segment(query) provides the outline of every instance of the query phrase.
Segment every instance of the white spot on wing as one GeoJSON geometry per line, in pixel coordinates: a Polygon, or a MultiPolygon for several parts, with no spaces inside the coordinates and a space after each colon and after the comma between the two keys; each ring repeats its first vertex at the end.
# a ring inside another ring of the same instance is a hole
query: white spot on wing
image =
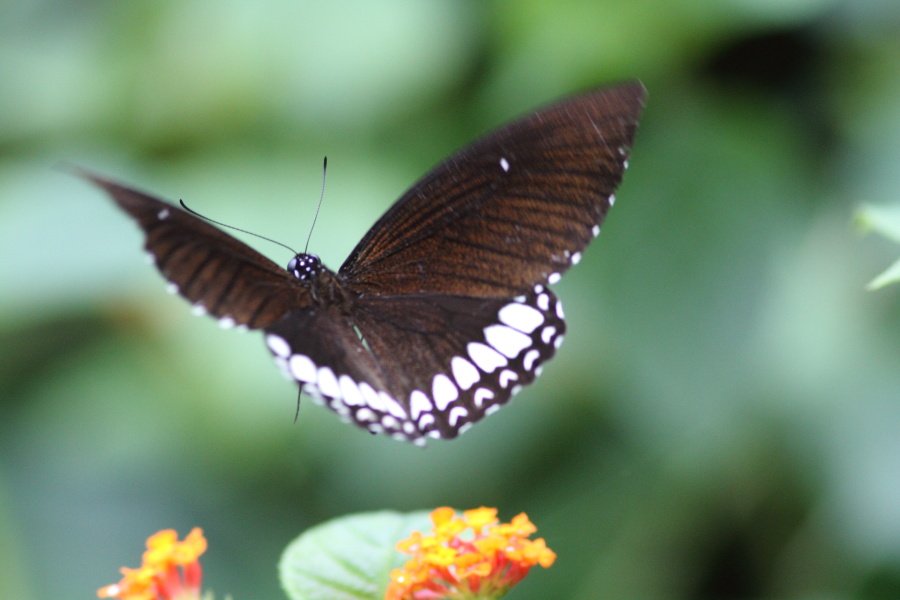
{"type": "Polygon", "coordinates": [[[436,407],[441,411],[446,410],[450,403],[457,399],[459,395],[459,390],[446,374],[437,374],[433,380],[433,389],[432,394],[436,407]]]}
{"type": "Polygon", "coordinates": [[[365,407],[358,410],[355,414],[355,418],[359,421],[363,423],[370,423],[375,420],[375,413],[370,409],[365,407]]]}
{"type": "Polygon", "coordinates": [[[317,384],[323,395],[334,398],[340,398],[341,396],[340,388],[334,372],[331,368],[326,366],[318,369],[318,379],[317,384]]]}
{"type": "Polygon", "coordinates": [[[479,380],[481,376],[477,368],[469,361],[459,356],[454,356],[451,361],[451,370],[458,386],[463,390],[467,390],[479,380]]]}
{"type": "Polygon", "coordinates": [[[537,297],[537,304],[539,308],[543,311],[548,310],[549,306],[549,295],[542,293],[537,297]]]}
{"type": "Polygon", "coordinates": [[[485,373],[491,373],[498,368],[506,366],[508,362],[504,357],[492,348],[484,344],[477,342],[472,342],[467,345],[468,353],[473,362],[485,373]]]}
{"type": "Polygon", "coordinates": [[[287,358],[291,352],[290,347],[286,341],[280,336],[273,334],[267,334],[265,340],[267,347],[276,355],[283,358],[287,358]]]}
{"type": "Polygon", "coordinates": [[[163,208],[158,212],[157,216],[159,220],[163,220],[167,219],[170,215],[170,212],[168,208],[163,208]]]}
{"type": "Polygon", "coordinates": [[[296,354],[291,357],[289,363],[291,374],[299,381],[309,383],[315,383],[318,377],[316,365],[309,357],[301,354],[296,354]]]}
{"type": "Polygon", "coordinates": [[[409,397],[410,403],[411,416],[413,420],[418,420],[420,415],[430,413],[434,408],[428,396],[422,390],[414,390],[409,397]]]}
{"type": "Polygon", "coordinates": [[[561,279],[561,275],[559,273],[553,272],[555,273],[551,273],[548,277],[548,283],[550,284],[554,284],[558,283],[561,279]]]}
{"type": "Polygon", "coordinates": [[[600,226],[598,225],[594,225],[591,230],[592,235],[593,237],[597,237],[600,233],[600,226]]]}
{"type": "Polygon", "coordinates": [[[318,388],[313,384],[304,384],[301,388],[302,392],[310,396],[314,403],[320,406],[324,404],[324,400],[318,388]]]}
{"type": "Polygon", "coordinates": [[[609,197],[609,203],[610,207],[614,206],[616,201],[616,197],[615,194],[611,194],[609,197]]]}
{"type": "Polygon", "coordinates": [[[374,409],[382,412],[387,410],[381,398],[371,385],[366,382],[361,382],[358,386],[367,405],[374,409]]]}
{"type": "Polygon", "coordinates": [[[340,399],[333,399],[329,404],[329,408],[335,412],[341,417],[343,422],[349,422],[350,410],[340,399]]]}
{"type": "Polygon", "coordinates": [[[448,420],[451,427],[455,427],[460,420],[468,416],[468,410],[461,406],[456,406],[450,411],[448,420]]]}
{"type": "Polygon", "coordinates": [[[530,306],[518,303],[511,303],[501,308],[498,314],[500,321],[507,325],[525,333],[531,333],[544,322],[544,318],[541,312],[530,306]]]}
{"type": "Polygon", "coordinates": [[[177,294],[179,291],[179,285],[173,282],[168,282],[166,286],[166,291],[171,294],[177,294]]]}
{"type": "Polygon", "coordinates": [[[408,419],[406,412],[396,400],[384,392],[379,392],[378,395],[384,404],[388,412],[389,412],[398,418],[404,420],[408,419]]]}
{"type": "Polygon", "coordinates": [[[236,323],[234,319],[226,316],[218,320],[219,326],[223,329],[229,329],[235,326],[236,323]]]}
{"type": "Polygon", "coordinates": [[[493,399],[495,397],[494,392],[487,388],[479,388],[475,390],[474,397],[474,402],[477,407],[482,407],[486,401],[493,399]]]}
{"type": "Polygon", "coordinates": [[[202,303],[198,303],[192,306],[192,314],[196,316],[203,316],[207,314],[207,309],[202,303]]]}
{"type": "Polygon", "coordinates": [[[485,340],[495,349],[508,358],[513,358],[517,356],[526,348],[531,345],[531,338],[527,335],[510,327],[503,325],[492,325],[484,329],[485,340]]]}
{"type": "Polygon", "coordinates": [[[577,252],[572,255],[570,260],[572,265],[576,265],[581,261],[582,255],[580,252],[577,252]]]}
{"type": "Polygon", "coordinates": [[[541,339],[544,344],[549,344],[555,335],[557,331],[556,327],[552,326],[546,326],[541,332],[541,339]]]}
{"type": "Polygon", "coordinates": [[[561,301],[557,300],[555,308],[556,313],[559,319],[564,319],[564,313],[561,301]]]}
{"type": "Polygon", "coordinates": [[[500,374],[499,379],[499,383],[502,388],[506,388],[510,382],[517,381],[519,376],[513,371],[509,369],[504,369],[500,374]]]}
{"type": "Polygon", "coordinates": [[[536,349],[528,350],[523,359],[523,366],[526,371],[531,371],[533,367],[535,362],[540,356],[540,352],[536,349]]]}
{"type": "Polygon", "coordinates": [[[360,406],[364,404],[364,399],[354,379],[345,373],[339,377],[339,383],[342,397],[348,406],[360,406]]]}
{"type": "Polygon", "coordinates": [[[508,172],[510,167],[509,163],[506,158],[501,158],[500,161],[500,165],[504,172],[508,172]]]}

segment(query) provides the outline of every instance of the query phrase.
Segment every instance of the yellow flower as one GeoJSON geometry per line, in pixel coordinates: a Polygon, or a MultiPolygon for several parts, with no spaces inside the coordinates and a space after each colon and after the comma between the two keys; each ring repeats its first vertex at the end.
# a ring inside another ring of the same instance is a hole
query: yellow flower
{"type": "Polygon", "coordinates": [[[497,508],[482,508],[464,511],[464,519],[470,528],[472,528],[476,535],[480,534],[483,527],[497,523],[497,508]]]}
{"type": "Polygon", "coordinates": [[[178,541],[175,530],[163,530],[151,536],[146,542],[147,548],[143,555],[143,565],[137,569],[121,568],[123,576],[119,583],[106,586],[98,590],[98,598],[118,598],[122,600],[199,600],[202,575],[199,557],[207,549],[207,543],[200,528],[194,528],[182,542],[178,541]]]}
{"type": "Polygon", "coordinates": [[[483,600],[499,598],[523,578],[536,563],[546,568],[552,565],[556,556],[546,545],[543,539],[531,540],[527,538],[537,529],[523,512],[507,524],[498,524],[495,508],[481,508],[465,511],[460,518],[452,508],[442,507],[432,511],[431,518],[434,525],[430,537],[417,532],[396,544],[399,551],[412,555],[403,568],[393,570],[385,598],[389,600],[430,600],[451,599],[458,600],[483,600]]]}

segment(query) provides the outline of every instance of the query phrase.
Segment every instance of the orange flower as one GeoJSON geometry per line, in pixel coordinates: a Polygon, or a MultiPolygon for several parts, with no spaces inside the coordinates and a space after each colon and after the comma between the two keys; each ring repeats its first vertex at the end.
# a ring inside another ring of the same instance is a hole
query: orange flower
{"type": "Polygon", "coordinates": [[[181,543],[177,540],[177,533],[173,530],[163,530],[151,536],[146,543],[147,549],[144,553],[142,566],[137,569],[121,568],[123,576],[119,583],[106,586],[98,590],[98,598],[118,598],[122,600],[199,600],[202,575],[199,557],[207,549],[207,543],[200,528],[194,528],[181,543]]]}
{"type": "Polygon", "coordinates": [[[442,507],[431,512],[433,536],[424,536],[419,532],[413,532],[409,538],[398,543],[397,550],[412,555],[402,569],[393,570],[385,598],[389,600],[438,600],[446,598],[457,600],[483,600],[499,598],[522,579],[536,563],[546,568],[552,565],[556,556],[546,545],[543,539],[531,540],[527,538],[537,530],[524,513],[519,514],[508,524],[498,524],[495,508],[483,508],[465,511],[460,518],[452,508],[442,507]],[[469,530],[468,535],[460,536],[469,530]]]}

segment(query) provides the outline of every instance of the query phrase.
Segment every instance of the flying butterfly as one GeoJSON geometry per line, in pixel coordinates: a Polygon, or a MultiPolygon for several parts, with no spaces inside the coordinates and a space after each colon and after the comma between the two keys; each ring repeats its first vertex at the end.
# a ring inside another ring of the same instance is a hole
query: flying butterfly
{"type": "Polygon", "coordinates": [[[647,93],[639,82],[630,82],[565,99],[513,122],[451,155],[410,188],[370,229],[336,273],[326,268],[315,254],[297,253],[284,269],[230,235],[175,205],[90,173],[80,173],[104,189],[144,230],[147,249],[172,290],[193,303],[195,313],[216,316],[221,325],[263,330],[267,346],[279,367],[315,400],[365,430],[424,445],[426,438],[453,439],[485,416],[495,412],[524,386],[532,383],[564,340],[565,324],[561,303],[548,287],[581,258],[586,245],[598,235],[624,171],[647,93]]]}

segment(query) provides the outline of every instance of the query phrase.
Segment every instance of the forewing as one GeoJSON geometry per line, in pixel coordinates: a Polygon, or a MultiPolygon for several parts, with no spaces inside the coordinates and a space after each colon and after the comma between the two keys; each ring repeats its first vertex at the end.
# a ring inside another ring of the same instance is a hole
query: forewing
{"type": "Polygon", "coordinates": [[[578,261],[584,248],[597,233],[612,202],[611,198],[622,177],[646,94],[641,83],[633,83],[597,90],[543,109],[488,135],[450,157],[417,182],[373,227],[353,251],[340,270],[353,290],[367,294],[397,294],[422,292],[489,297],[510,297],[528,290],[538,283],[553,282],[572,264],[578,261]]]}
{"type": "Polygon", "coordinates": [[[208,313],[218,318],[223,325],[241,325],[253,329],[265,327],[292,309],[310,305],[309,293],[299,285],[294,277],[255,250],[210,224],[171,204],[141,192],[85,172],[78,173],[106,190],[115,202],[139,224],[146,236],[145,247],[159,270],[170,283],[170,288],[194,304],[196,314],[208,313]]]}

